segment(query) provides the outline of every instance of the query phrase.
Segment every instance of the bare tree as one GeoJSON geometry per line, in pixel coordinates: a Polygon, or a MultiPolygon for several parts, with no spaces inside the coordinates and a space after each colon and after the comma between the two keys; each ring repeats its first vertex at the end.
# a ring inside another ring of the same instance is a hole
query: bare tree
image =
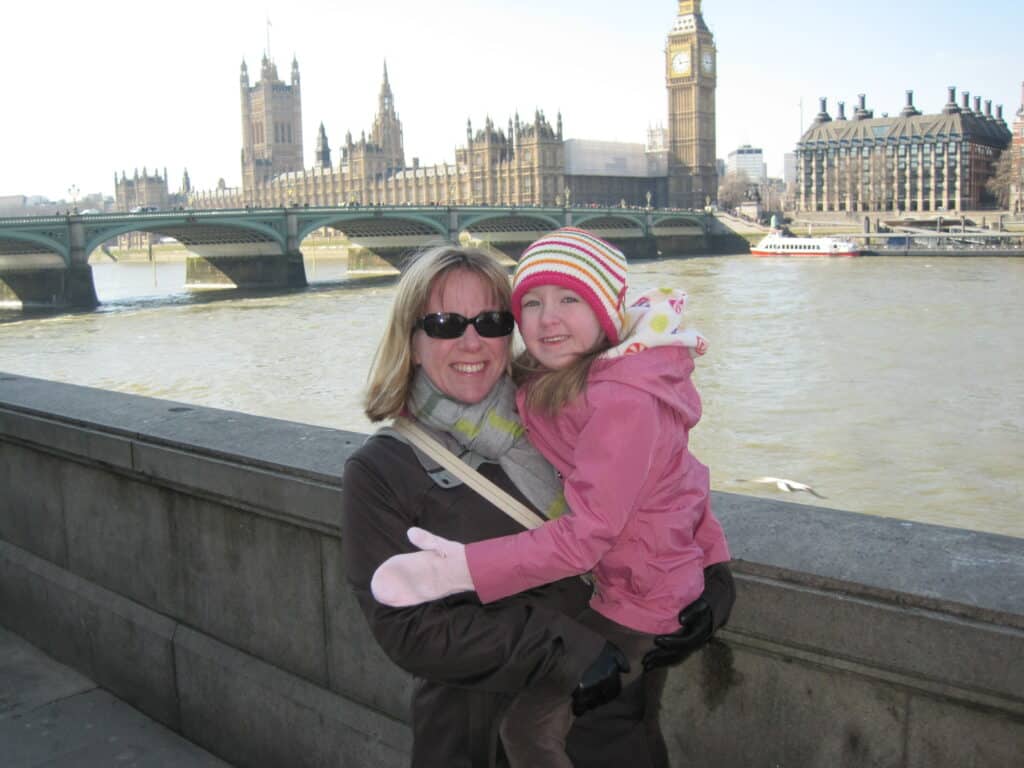
{"type": "Polygon", "coordinates": [[[746,199],[747,192],[751,185],[749,178],[744,171],[726,173],[722,178],[718,191],[718,203],[721,208],[730,210],[735,208],[746,199]]]}
{"type": "Polygon", "coordinates": [[[1008,149],[1003,151],[994,166],[994,173],[986,182],[986,188],[988,192],[995,196],[1000,208],[1009,208],[1011,199],[1011,189],[1016,184],[1019,190],[1022,179],[1015,179],[1012,157],[1012,152],[1008,149]]]}

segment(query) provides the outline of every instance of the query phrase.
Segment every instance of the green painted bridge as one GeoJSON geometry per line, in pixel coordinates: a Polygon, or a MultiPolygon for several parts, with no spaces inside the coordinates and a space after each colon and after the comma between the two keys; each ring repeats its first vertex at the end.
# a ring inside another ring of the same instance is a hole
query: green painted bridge
{"type": "Polygon", "coordinates": [[[88,258],[97,249],[127,233],[142,232],[175,239],[189,252],[186,285],[253,288],[298,287],[307,284],[300,245],[308,235],[327,227],[343,232],[350,244],[350,268],[384,260],[396,267],[410,252],[432,243],[456,242],[468,236],[517,259],[525,246],[550,230],[567,225],[581,226],[618,245],[630,257],[654,257],[660,252],[710,251],[714,219],[705,213],[651,209],[531,207],[354,206],[331,208],[307,207],[202,211],[191,210],[0,219],[0,306],[86,307],[98,304],[88,258]]]}

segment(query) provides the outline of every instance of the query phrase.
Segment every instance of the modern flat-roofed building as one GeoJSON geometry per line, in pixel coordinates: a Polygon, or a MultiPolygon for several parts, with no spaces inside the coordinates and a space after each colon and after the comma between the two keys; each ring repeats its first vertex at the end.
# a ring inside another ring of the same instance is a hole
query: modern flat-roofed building
{"type": "Polygon", "coordinates": [[[962,93],[962,105],[955,104],[956,89],[950,86],[948,101],[939,114],[924,115],[913,106],[913,92],[908,90],[906,104],[898,116],[877,118],[866,107],[863,93],[854,114],[848,119],[842,101],[834,121],[827,111],[826,99],[822,99],[819,114],[797,144],[797,186],[795,203],[798,211],[889,211],[898,212],[957,211],[989,206],[995,202],[985,187],[1000,153],[1010,145],[1011,133],[1003,118],[1001,104],[994,116],[988,100],[983,113],[980,97],[975,97],[972,109],[968,92],[962,93]]]}
{"type": "Polygon", "coordinates": [[[749,145],[743,145],[727,155],[727,173],[744,173],[751,184],[759,184],[766,180],[767,174],[762,149],[753,147],[749,145]]]}

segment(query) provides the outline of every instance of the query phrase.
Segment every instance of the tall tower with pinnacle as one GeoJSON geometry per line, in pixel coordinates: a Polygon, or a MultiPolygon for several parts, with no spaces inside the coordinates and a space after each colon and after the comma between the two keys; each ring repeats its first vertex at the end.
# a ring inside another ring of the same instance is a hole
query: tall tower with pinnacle
{"type": "Polygon", "coordinates": [[[286,84],[279,79],[275,63],[265,53],[262,59],[260,81],[250,87],[247,67],[244,61],[241,66],[240,86],[243,146],[241,156],[243,190],[249,191],[268,182],[280,174],[303,170],[301,92],[298,64],[294,57],[291,67],[291,84],[286,84]]]}
{"type": "Polygon", "coordinates": [[[702,16],[700,0],[680,0],[676,19],[668,36],[665,52],[666,82],[668,97],[668,204],[673,207],[701,208],[717,198],[717,183],[715,125],[715,96],[717,69],[717,57],[713,37],[702,16]]]}
{"type": "Polygon", "coordinates": [[[389,81],[386,60],[383,71],[383,79],[378,101],[378,108],[371,131],[370,142],[380,148],[383,158],[386,162],[388,172],[400,170],[405,167],[404,156],[404,142],[402,132],[402,126],[394,107],[394,100],[389,81]]]}

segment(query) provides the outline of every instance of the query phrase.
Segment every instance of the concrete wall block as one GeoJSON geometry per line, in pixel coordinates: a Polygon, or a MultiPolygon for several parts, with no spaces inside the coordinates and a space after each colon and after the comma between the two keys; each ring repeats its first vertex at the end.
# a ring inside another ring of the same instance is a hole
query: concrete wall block
{"type": "Polygon", "coordinates": [[[327,622],[329,687],[334,691],[356,700],[407,723],[411,718],[412,676],[402,670],[389,659],[374,639],[357,601],[345,578],[341,553],[341,541],[334,537],[323,537],[325,594],[327,622]]]}
{"type": "Polygon", "coordinates": [[[183,732],[186,737],[237,766],[248,768],[334,768],[338,766],[380,766],[384,768],[407,766],[412,734],[404,724],[297,678],[194,631],[182,628],[175,639],[176,666],[181,697],[183,732]]]}
{"type": "Polygon", "coordinates": [[[1024,665],[1017,663],[1024,646],[1024,632],[919,609],[911,609],[870,599],[739,575],[737,606],[730,630],[771,639],[774,643],[812,649],[823,654],[866,664],[886,671],[1016,698],[1024,688],[1024,665]]]}
{"type": "Polygon", "coordinates": [[[894,687],[793,659],[767,655],[734,642],[709,648],[670,673],[665,691],[661,720],[673,765],[684,765],[690,768],[777,768],[894,768],[904,765],[907,695],[894,687]]]}
{"type": "Polygon", "coordinates": [[[66,489],[70,570],[108,589],[326,686],[326,667],[323,631],[323,602],[318,543],[319,533],[123,476],[68,462],[63,469],[61,482],[66,489]]]}
{"type": "Polygon", "coordinates": [[[274,516],[319,528],[326,531],[338,532],[341,489],[304,478],[147,443],[137,443],[135,447],[135,469],[145,475],[205,494],[245,504],[274,516]]]}
{"type": "Polygon", "coordinates": [[[177,697],[173,672],[173,651],[171,641],[175,626],[174,622],[76,576],[31,554],[0,541],[0,622],[55,658],[77,670],[130,704],[172,728],[178,728],[177,697]]]}
{"type": "Polygon", "coordinates": [[[46,447],[88,460],[123,468],[130,468],[132,457],[131,441],[124,437],[87,428],[79,424],[72,424],[19,412],[0,409],[0,433],[28,443],[46,447]]]}
{"type": "Polygon", "coordinates": [[[65,564],[67,558],[63,509],[63,495],[59,480],[63,462],[56,457],[22,446],[0,441],[0,533],[0,538],[58,564],[65,564]]]}
{"type": "Polygon", "coordinates": [[[175,502],[174,494],[163,488],[138,481],[127,476],[72,462],[65,462],[58,481],[65,490],[69,571],[166,615],[179,617],[185,600],[182,572],[188,570],[176,521],[172,513],[175,502]]]}
{"type": "Polygon", "coordinates": [[[181,622],[320,685],[327,685],[320,544],[320,533],[191,497],[177,496],[172,512],[181,560],[180,576],[184,600],[180,614],[181,622]]]}
{"type": "Polygon", "coordinates": [[[34,554],[0,540],[0,622],[54,658],[90,677],[92,672],[92,651],[88,633],[84,632],[87,610],[77,599],[73,590],[66,588],[66,572],[34,554]]]}
{"type": "Polygon", "coordinates": [[[911,700],[907,768],[990,768],[1017,766],[1024,760],[1024,718],[1013,717],[936,698],[917,696],[911,700]]]}

